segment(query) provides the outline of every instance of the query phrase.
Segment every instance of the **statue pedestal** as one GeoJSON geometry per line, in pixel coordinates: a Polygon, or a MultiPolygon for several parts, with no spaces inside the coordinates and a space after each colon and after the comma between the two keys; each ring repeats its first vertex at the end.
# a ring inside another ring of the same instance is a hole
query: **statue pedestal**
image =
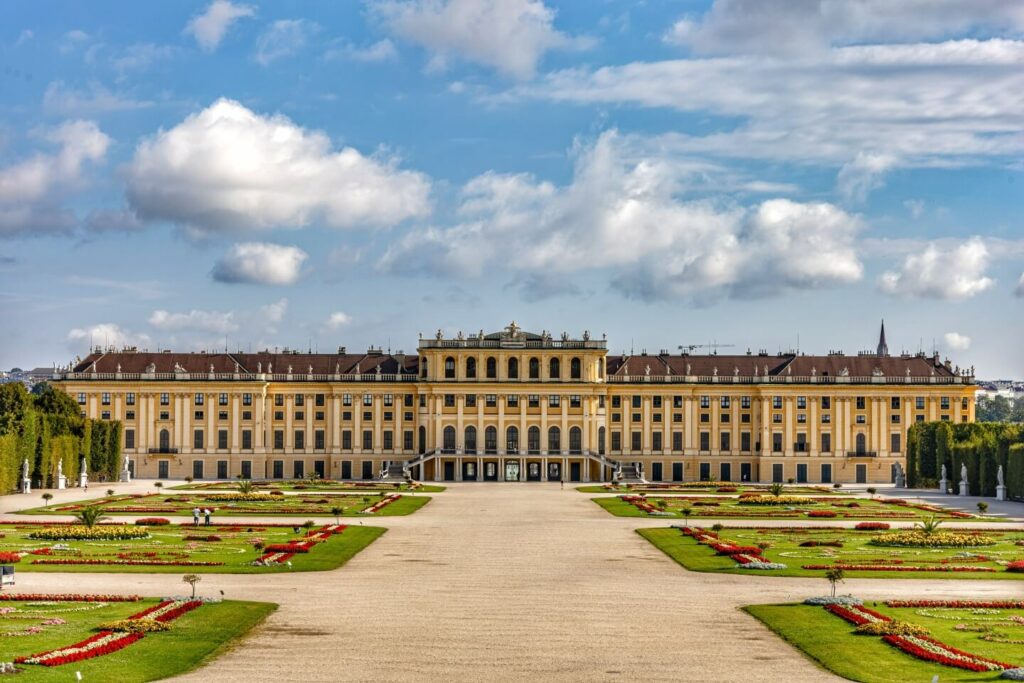
{"type": "Polygon", "coordinates": [[[996,488],[996,499],[1000,501],[1006,501],[1006,485],[998,485],[996,488]]]}
{"type": "Polygon", "coordinates": [[[81,488],[85,488],[88,483],[88,474],[83,472],[79,477],[79,481],[78,486],[81,488]]]}
{"type": "Polygon", "coordinates": [[[949,482],[945,479],[941,479],[939,483],[939,491],[944,494],[949,494],[949,482]]]}
{"type": "Polygon", "coordinates": [[[966,480],[962,480],[959,485],[959,496],[968,496],[968,483],[966,480]]]}
{"type": "Polygon", "coordinates": [[[22,478],[21,491],[23,493],[31,493],[32,489],[31,484],[31,480],[28,478],[22,478]]]}
{"type": "Polygon", "coordinates": [[[57,483],[57,487],[60,491],[67,488],[67,477],[64,475],[59,475],[57,483]]]}
{"type": "Polygon", "coordinates": [[[120,476],[119,478],[120,482],[126,483],[131,481],[131,475],[129,470],[124,469],[120,472],[120,476]]]}

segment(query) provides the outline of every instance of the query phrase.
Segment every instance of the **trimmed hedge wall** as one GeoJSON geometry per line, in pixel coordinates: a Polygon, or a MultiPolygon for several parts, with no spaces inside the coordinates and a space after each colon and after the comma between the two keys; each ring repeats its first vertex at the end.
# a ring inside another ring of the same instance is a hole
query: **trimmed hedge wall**
{"type": "Polygon", "coordinates": [[[94,480],[103,474],[108,481],[116,480],[121,466],[121,422],[91,420],[81,416],[79,408],[67,394],[47,386],[40,388],[37,395],[30,394],[21,383],[0,384],[0,494],[19,489],[23,460],[28,460],[33,483],[48,489],[57,485],[58,462],[62,463],[62,470],[70,483],[78,480],[81,457],[85,457],[90,476],[94,480]]]}
{"type": "Polygon", "coordinates": [[[908,431],[907,454],[908,482],[910,486],[929,488],[936,486],[941,474],[941,466],[945,464],[950,485],[957,492],[959,485],[962,465],[966,465],[970,495],[994,497],[996,490],[998,468],[1003,467],[1008,497],[1024,501],[1024,425],[1013,423],[969,423],[931,422],[913,424],[908,431]]]}

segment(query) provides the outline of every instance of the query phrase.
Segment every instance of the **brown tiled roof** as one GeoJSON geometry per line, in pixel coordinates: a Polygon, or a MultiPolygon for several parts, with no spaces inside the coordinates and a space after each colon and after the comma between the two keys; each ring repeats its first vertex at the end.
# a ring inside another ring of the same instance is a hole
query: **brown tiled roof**
{"type": "MultiPolygon", "coordinates": [[[[294,374],[307,374],[311,365],[313,374],[351,374],[357,371],[364,374],[373,373],[380,364],[382,374],[399,374],[399,357],[386,354],[337,354],[260,352],[256,353],[189,353],[112,352],[108,353],[92,353],[73,367],[73,372],[91,372],[94,364],[96,373],[113,373],[119,370],[124,373],[144,373],[152,363],[157,373],[173,373],[177,366],[189,373],[208,373],[212,364],[214,373],[234,373],[237,367],[241,373],[262,373],[286,374],[290,365],[294,374]]],[[[418,356],[408,355],[401,358],[402,374],[416,373],[418,368],[418,356]]]]}
{"type": "Polygon", "coordinates": [[[923,378],[932,376],[949,377],[955,374],[941,363],[935,362],[934,358],[922,356],[887,356],[865,355],[852,356],[830,355],[828,356],[796,356],[792,362],[792,374],[799,376],[810,376],[813,370],[819,375],[836,376],[842,374],[844,368],[848,370],[850,376],[872,376],[878,369],[886,376],[890,376],[923,378]]]}
{"type": "Polygon", "coordinates": [[[804,377],[814,374],[822,376],[840,376],[845,369],[850,376],[859,377],[872,376],[878,369],[886,376],[908,376],[922,378],[932,376],[949,377],[955,374],[933,358],[922,356],[887,356],[865,355],[852,356],[840,355],[814,356],[787,354],[773,356],[759,355],[642,355],[628,356],[607,356],[607,374],[619,376],[645,376],[649,366],[651,376],[678,375],[705,376],[730,376],[737,374],[742,377],[765,376],[765,367],[769,376],[785,374],[804,377]]]}

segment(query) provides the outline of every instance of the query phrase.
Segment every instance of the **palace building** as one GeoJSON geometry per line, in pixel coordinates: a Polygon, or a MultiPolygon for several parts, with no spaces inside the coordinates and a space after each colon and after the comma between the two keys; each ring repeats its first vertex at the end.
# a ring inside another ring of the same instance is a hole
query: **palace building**
{"type": "Polygon", "coordinates": [[[381,351],[322,353],[187,353],[97,350],[72,367],[54,372],[53,382],[75,398],[86,416],[123,422],[123,451],[133,475],[153,478],[300,478],[314,474],[331,479],[375,479],[402,466],[418,479],[441,481],[608,481],[614,477],[668,482],[715,479],[721,481],[890,482],[902,464],[908,426],[922,420],[974,421],[974,371],[960,370],[936,355],[889,355],[883,327],[875,353],[812,355],[793,353],[609,355],[605,339],[527,333],[513,323],[499,332],[420,339],[416,356],[381,351]]]}

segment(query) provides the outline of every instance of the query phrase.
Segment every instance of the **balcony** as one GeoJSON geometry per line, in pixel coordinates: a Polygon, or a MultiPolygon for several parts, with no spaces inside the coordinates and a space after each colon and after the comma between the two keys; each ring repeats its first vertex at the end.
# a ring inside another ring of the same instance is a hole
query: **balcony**
{"type": "Polygon", "coordinates": [[[874,451],[855,451],[849,452],[849,451],[844,455],[851,458],[873,458],[878,457],[878,453],[874,451]]]}
{"type": "Polygon", "coordinates": [[[179,454],[179,448],[163,447],[157,448],[149,448],[147,452],[150,454],[179,454]]]}

